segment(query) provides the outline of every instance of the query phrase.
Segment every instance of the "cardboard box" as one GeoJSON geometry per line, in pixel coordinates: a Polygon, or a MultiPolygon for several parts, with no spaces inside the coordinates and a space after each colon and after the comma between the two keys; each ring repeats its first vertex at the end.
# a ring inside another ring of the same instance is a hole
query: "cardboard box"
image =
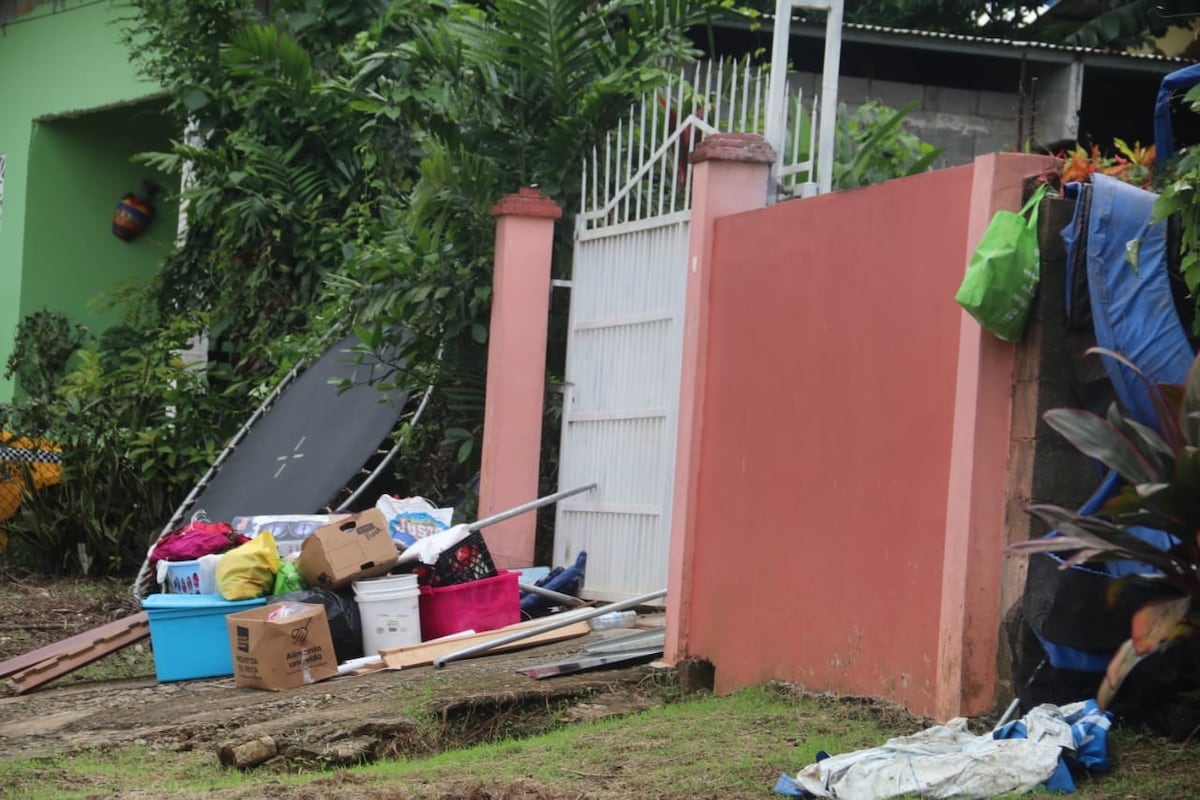
{"type": "Polygon", "coordinates": [[[228,615],[226,620],[230,650],[233,656],[233,672],[236,685],[278,691],[316,682],[337,675],[338,667],[324,605],[285,602],[228,615]]]}
{"type": "Polygon", "coordinates": [[[230,602],[218,594],[160,594],[151,594],[141,601],[148,616],[156,676],[160,682],[233,675],[233,667],[225,621],[227,615],[263,606],[264,597],[230,602]]]}
{"type": "Polygon", "coordinates": [[[304,542],[296,566],[300,575],[309,587],[342,588],[357,580],[384,575],[396,564],[399,555],[390,535],[386,517],[377,509],[370,510],[338,520],[313,532],[304,542]]]}

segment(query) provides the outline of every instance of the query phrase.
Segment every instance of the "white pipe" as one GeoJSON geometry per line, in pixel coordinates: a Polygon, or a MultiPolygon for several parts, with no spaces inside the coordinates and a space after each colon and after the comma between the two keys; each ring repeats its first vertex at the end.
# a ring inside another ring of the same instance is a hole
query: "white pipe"
{"type": "Polygon", "coordinates": [[[768,184],[767,204],[773,204],[776,196],[775,187],[778,172],[783,162],[786,115],[785,108],[792,0],[776,0],[773,27],[772,47],[765,126],[765,138],[776,154],[776,159],[771,168],[771,179],[768,184]]]}
{"type": "Polygon", "coordinates": [[[844,0],[831,0],[827,19],[821,94],[820,127],[818,153],[818,191],[823,194],[831,192],[834,161],[841,42],[844,0]]]}
{"type": "Polygon", "coordinates": [[[468,530],[473,532],[490,525],[498,523],[519,515],[542,507],[574,495],[596,488],[598,484],[593,482],[588,484],[555,493],[529,502],[470,524],[468,530]]]}

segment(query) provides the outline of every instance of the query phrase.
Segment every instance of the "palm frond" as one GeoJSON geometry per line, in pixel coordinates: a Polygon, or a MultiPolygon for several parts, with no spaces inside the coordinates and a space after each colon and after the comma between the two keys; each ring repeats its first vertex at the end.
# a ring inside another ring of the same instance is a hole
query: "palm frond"
{"type": "Polygon", "coordinates": [[[221,59],[235,75],[254,75],[264,72],[275,75],[296,91],[306,90],[312,86],[313,73],[310,55],[291,37],[272,26],[252,23],[235,34],[232,41],[221,48],[221,59]]]}

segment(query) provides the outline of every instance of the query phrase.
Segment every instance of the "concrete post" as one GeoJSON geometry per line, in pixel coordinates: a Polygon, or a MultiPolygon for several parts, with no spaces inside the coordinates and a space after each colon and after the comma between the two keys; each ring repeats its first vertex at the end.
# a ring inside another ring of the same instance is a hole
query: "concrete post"
{"type": "Polygon", "coordinates": [[[687,655],[687,632],[692,595],[691,572],[694,541],[694,513],[700,463],[698,446],[704,426],[703,400],[706,372],[708,297],[715,221],[720,217],[766,206],[770,167],[776,156],[761,135],[720,133],[706,137],[689,157],[694,167],[687,284],[685,303],[678,430],[671,528],[664,661],[674,663],[687,655]]]}
{"type": "MultiPolygon", "coordinates": [[[[505,196],[490,211],[497,219],[492,306],[489,333],[487,378],[478,518],[483,518],[534,500],[538,495],[552,249],[555,221],[562,216],[562,209],[534,188],[521,188],[518,193],[505,196]]],[[[532,566],[537,515],[525,514],[487,528],[483,534],[497,568],[506,569],[532,566]]]]}
{"type": "MultiPolygon", "coordinates": [[[[1005,507],[1012,412],[1014,348],[986,332],[963,311],[960,324],[957,375],[947,503],[935,715],[940,720],[990,711],[995,701],[1001,606],[1003,553],[1006,543],[1005,507]]],[[[1048,157],[1019,154],[990,154],[974,159],[966,248],[963,263],[967,263],[997,209],[1019,209],[1025,177],[1057,163],[1048,157]]]]}

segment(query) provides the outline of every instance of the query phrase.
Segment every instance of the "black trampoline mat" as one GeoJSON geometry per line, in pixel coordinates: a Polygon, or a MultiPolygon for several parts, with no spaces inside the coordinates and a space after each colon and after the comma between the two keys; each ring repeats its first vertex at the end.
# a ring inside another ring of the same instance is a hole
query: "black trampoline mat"
{"type": "Polygon", "coordinates": [[[377,450],[394,427],[407,401],[407,393],[397,390],[384,394],[369,383],[382,375],[383,365],[368,356],[358,363],[359,355],[348,351],[360,341],[352,334],[342,339],[308,368],[290,385],[245,436],[184,515],[188,516],[202,509],[210,520],[230,522],[235,516],[318,513],[338,495],[377,450]],[[353,386],[340,394],[333,380],[349,378],[353,386]]]}

